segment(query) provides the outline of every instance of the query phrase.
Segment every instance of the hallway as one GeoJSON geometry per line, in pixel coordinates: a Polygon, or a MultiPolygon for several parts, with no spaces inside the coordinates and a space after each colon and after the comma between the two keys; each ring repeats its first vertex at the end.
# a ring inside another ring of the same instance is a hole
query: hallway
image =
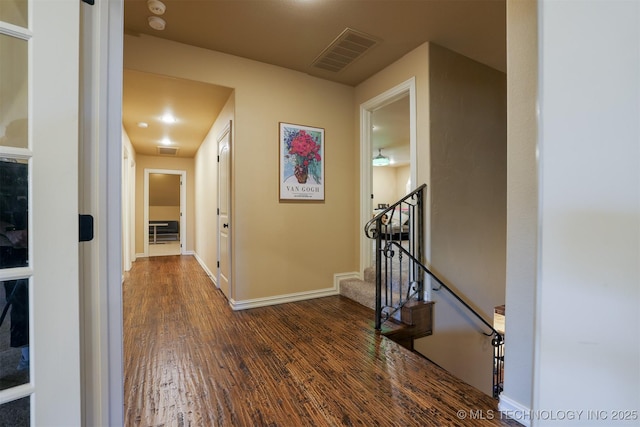
{"type": "Polygon", "coordinates": [[[346,298],[338,296],[234,312],[192,256],[164,256],[137,260],[125,277],[123,292],[124,308],[125,426],[332,426],[340,425],[423,426],[519,426],[515,421],[500,419],[496,401],[453,377],[428,361],[379,335],[373,329],[373,311],[346,298]]]}

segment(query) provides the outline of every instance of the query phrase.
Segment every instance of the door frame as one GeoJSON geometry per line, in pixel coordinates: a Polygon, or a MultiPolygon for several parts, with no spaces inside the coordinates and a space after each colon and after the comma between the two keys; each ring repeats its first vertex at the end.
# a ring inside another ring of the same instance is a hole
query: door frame
{"type": "Polygon", "coordinates": [[[364,269],[372,265],[371,252],[371,240],[366,237],[363,231],[367,222],[371,219],[372,211],[372,164],[371,160],[373,156],[372,149],[372,114],[377,110],[402,98],[408,94],[409,98],[410,120],[410,175],[412,184],[415,188],[417,181],[417,170],[416,166],[417,152],[417,130],[416,87],[415,76],[365,102],[360,105],[360,232],[360,274],[364,273],[364,269]]]}
{"type": "Polygon", "coordinates": [[[186,193],[186,184],[187,174],[185,170],[157,169],[151,169],[145,168],[144,171],[143,220],[144,256],[149,257],[149,238],[148,234],[149,224],[149,174],[156,174],[180,175],[181,179],[180,190],[180,254],[185,254],[187,239],[187,216],[186,193]]]}
{"type": "Polygon", "coordinates": [[[79,119],[81,139],[80,182],[84,184],[79,198],[83,213],[92,213],[95,219],[94,241],[83,243],[80,262],[82,299],[81,304],[82,333],[81,352],[82,363],[83,425],[124,425],[123,332],[122,289],[123,276],[122,261],[122,146],[122,105],[124,0],[111,0],[92,4],[80,1],[81,39],[81,114],[79,119]]]}

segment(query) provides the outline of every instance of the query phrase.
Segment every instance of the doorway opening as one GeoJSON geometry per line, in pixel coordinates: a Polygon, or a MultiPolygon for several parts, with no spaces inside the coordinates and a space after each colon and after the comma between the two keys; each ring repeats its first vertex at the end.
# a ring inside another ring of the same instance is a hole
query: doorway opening
{"type": "Polygon", "coordinates": [[[186,247],[186,196],[185,192],[186,178],[186,170],[145,169],[144,174],[144,231],[144,256],[180,255],[186,247]]]}
{"type": "MultiPolygon", "coordinates": [[[[413,77],[360,105],[360,157],[361,161],[360,194],[360,230],[364,229],[366,223],[371,219],[377,204],[391,204],[403,196],[391,199],[400,192],[413,190],[416,185],[417,134],[416,129],[416,99],[415,78],[413,77]],[[382,172],[378,173],[378,166],[373,166],[372,157],[381,154],[389,157],[389,167],[402,166],[409,170],[386,171],[386,175],[394,175],[394,189],[383,189],[380,185],[374,190],[374,181],[374,168],[377,178],[382,178],[382,172]],[[398,179],[403,182],[397,183],[398,179]]],[[[372,241],[360,232],[360,273],[373,264],[372,241]]]]}

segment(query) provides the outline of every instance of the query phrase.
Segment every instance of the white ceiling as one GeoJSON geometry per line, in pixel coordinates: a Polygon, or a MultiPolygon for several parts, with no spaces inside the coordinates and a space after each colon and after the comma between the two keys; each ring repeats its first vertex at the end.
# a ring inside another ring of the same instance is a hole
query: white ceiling
{"type": "MultiPolygon", "coordinates": [[[[434,42],[499,70],[506,71],[506,27],[505,0],[162,0],[167,10],[161,17],[166,21],[165,31],[158,31],[149,27],[147,18],[153,15],[147,6],[147,0],[125,0],[124,32],[132,34],[143,33],[288,68],[333,81],[355,86],[426,41],[434,42]],[[381,42],[342,71],[335,73],[311,67],[313,60],[347,27],[369,34],[381,42]]],[[[179,147],[178,156],[192,157],[232,90],[198,82],[186,81],[124,69],[123,124],[138,154],[156,155],[160,139],[167,136],[179,147]],[[158,118],[166,111],[172,111],[178,121],[171,127],[161,123],[158,118]],[[146,130],[136,127],[139,121],[148,122],[146,130]]],[[[386,107],[374,120],[384,129],[386,107]]],[[[394,117],[407,114],[397,110],[400,104],[387,111],[394,117]]],[[[380,143],[390,153],[394,148],[384,142],[380,143]]],[[[395,141],[405,137],[396,135],[395,141]]]]}

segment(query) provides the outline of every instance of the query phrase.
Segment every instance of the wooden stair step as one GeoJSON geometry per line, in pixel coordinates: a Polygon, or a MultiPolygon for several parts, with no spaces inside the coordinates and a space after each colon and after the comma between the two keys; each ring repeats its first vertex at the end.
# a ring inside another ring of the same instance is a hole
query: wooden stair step
{"type": "Polygon", "coordinates": [[[415,339],[432,335],[433,329],[433,301],[410,301],[401,309],[401,322],[391,321],[385,322],[386,328],[382,330],[382,334],[397,343],[410,350],[414,350],[413,344],[415,339]],[[392,327],[389,325],[395,325],[398,327],[392,327]]]}

